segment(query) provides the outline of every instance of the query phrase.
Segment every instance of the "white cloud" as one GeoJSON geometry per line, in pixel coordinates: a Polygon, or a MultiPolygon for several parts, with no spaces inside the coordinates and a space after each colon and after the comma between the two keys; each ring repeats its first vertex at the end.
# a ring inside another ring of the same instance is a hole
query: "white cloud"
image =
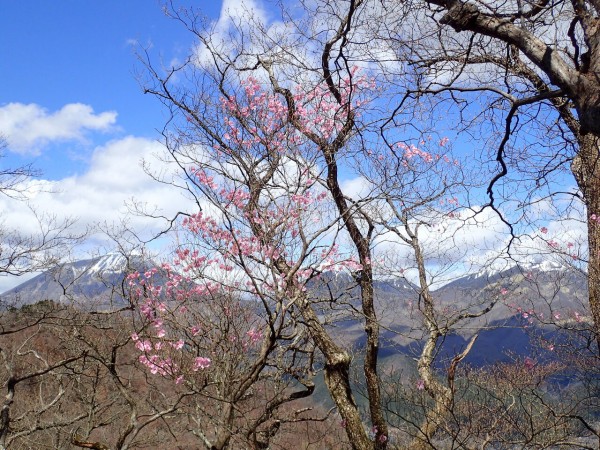
{"type": "Polygon", "coordinates": [[[91,106],[79,103],[67,104],[57,111],[51,112],[36,104],[10,103],[0,107],[0,132],[7,140],[11,151],[24,154],[39,154],[46,144],[55,141],[83,140],[86,131],[110,131],[116,123],[117,112],[111,111],[95,114],[91,106]]]}
{"type": "MultiPolygon", "coordinates": [[[[54,184],[55,193],[42,193],[34,200],[41,204],[52,205],[52,210],[61,212],[66,215],[77,216],[82,224],[89,224],[115,221],[126,216],[129,211],[125,204],[133,199],[152,206],[168,215],[188,207],[189,203],[183,197],[180,191],[172,186],[156,182],[143,170],[142,161],[146,161],[149,166],[164,173],[169,169],[166,164],[157,160],[156,155],[164,151],[163,145],[153,140],[129,136],[109,143],[95,149],[88,171],[82,175],[63,179],[54,184]]],[[[146,218],[133,218],[134,222],[139,226],[156,228],[157,224],[146,218]]]]}
{"type": "MultiPolygon", "coordinates": [[[[523,266],[542,263],[549,263],[565,267],[573,265],[584,269],[587,252],[586,225],[580,218],[560,218],[545,221],[545,227],[528,232],[521,230],[520,235],[511,241],[510,254],[506,252],[511,238],[509,229],[495,212],[488,208],[475,215],[472,210],[465,210],[461,213],[456,213],[454,217],[440,216],[438,223],[420,227],[418,235],[426,261],[427,269],[436,288],[468,273],[474,273],[487,269],[498,269],[503,270],[518,263],[523,266]]],[[[386,232],[376,238],[376,260],[383,274],[396,274],[403,273],[410,281],[416,282],[414,255],[412,249],[392,233],[386,232]]]]}
{"type": "MultiPolygon", "coordinates": [[[[223,0],[219,18],[212,22],[208,32],[204,34],[204,38],[210,42],[209,46],[220,54],[229,55],[236,55],[238,64],[243,64],[241,60],[245,56],[254,64],[256,60],[254,53],[260,54],[266,51],[257,39],[261,35],[254,32],[258,29],[269,29],[274,26],[278,26],[279,22],[269,23],[270,15],[261,0],[223,0]],[[244,49],[241,56],[237,53],[243,45],[244,49]]],[[[196,64],[200,66],[210,66],[214,63],[211,51],[205,44],[200,42],[192,49],[196,64]]]]}
{"type": "Polygon", "coordinates": [[[344,180],[341,183],[341,187],[345,195],[346,195],[356,200],[364,199],[373,193],[373,186],[364,176],[358,176],[353,178],[344,180]]]}
{"type": "MultiPolygon", "coordinates": [[[[153,155],[163,153],[164,148],[160,143],[147,139],[129,136],[106,144],[95,149],[89,168],[85,173],[55,181],[37,180],[28,183],[28,198],[26,202],[0,196],[0,223],[6,230],[14,230],[25,235],[36,235],[40,230],[33,210],[39,215],[55,216],[58,220],[69,217],[77,219],[73,232],[80,232],[100,224],[117,224],[123,219],[127,219],[129,226],[145,238],[165,227],[165,223],[146,217],[130,216],[126,203],[134,199],[139,202],[147,204],[150,209],[159,211],[166,216],[173,216],[176,212],[194,209],[194,205],[182,195],[180,190],[170,185],[158,183],[145,173],[141,165],[142,159],[147,160],[150,167],[161,170],[163,174],[170,176],[169,169],[165,163],[158,161],[153,155]]],[[[107,243],[107,237],[98,233],[92,236],[92,241],[98,244],[107,243]]],[[[12,283],[3,277],[0,281],[0,292],[12,283]]],[[[13,285],[22,282],[23,278],[12,280],[13,285]]]]}
{"type": "Polygon", "coordinates": [[[232,26],[240,24],[249,24],[253,22],[261,24],[266,24],[267,20],[267,15],[265,10],[256,0],[223,0],[220,16],[217,22],[217,29],[222,32],[227,32],[230,28],[232,26]]]}

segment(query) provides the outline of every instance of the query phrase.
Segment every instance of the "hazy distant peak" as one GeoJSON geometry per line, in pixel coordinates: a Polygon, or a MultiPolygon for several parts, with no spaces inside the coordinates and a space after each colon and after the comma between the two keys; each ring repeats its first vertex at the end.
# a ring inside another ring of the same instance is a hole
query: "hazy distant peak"
{"type": "Polygon", "coordinates": [[[537,258],[526,261],[519,262],[512,260],[504,260],[495,262],[488,266],[483,268],[473,275],[469,277],[473,279],[480,278],[489,279],[510,271],[517,269],[524,271],[529,271],[548,272],[565,270],[569,268],[562,262],[556,260],[537,258]]]}

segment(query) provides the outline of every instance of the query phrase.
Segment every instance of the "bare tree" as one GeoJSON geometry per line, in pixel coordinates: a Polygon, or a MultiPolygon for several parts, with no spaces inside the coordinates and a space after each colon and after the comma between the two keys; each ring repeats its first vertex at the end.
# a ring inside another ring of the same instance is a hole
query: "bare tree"
{"type": "MultiPolygon", "coordinates": [[[[597,336],[600,313],[599,207],[600,171],[599,158],[600,121],[600,87],[598,73],[600,62],[598,26],[599,5],[595,1],[543,2],[525,3],[518,1],[499,4],[483,1],[428,1],[402,3],[408,12],[403,19],[388,24],[380,38],[395,48],[399,62],[414,70],[414,83],[407,85],[405,101],[424,99],[423,94],[431,94],[430,104],[455,110],[462,129],[471,134],[481,134],[480,142],[488,144],[494,156],[488,161],[497,163],[488,185],[488,205],[501,213],[513,232],[518,233],[527,214],[524,207],[529,201],[536,205],[540,200],[563,196],[557,203],[564,202],[565,195],[574,197],[585,205],[587,221],[587,267],[590,305],[597,336]],[[564,172],[570,172],[579,187],[577,191],[564,192],[564,172]],[[422,25],[409,30],[410,24],[416,21],[422,25]],[[529,195],[515,193],[528,189],[529,195]],[[507,186],[511,193],[502,195],[507,186]],[[520,214],[515,215],[512,204],[520,214]]],[[[565,208],[558,208],[558,213],[565,215],[565,208]]]]}
{"type": "MultiPolygon", "coordinates": [[[[405,143],[402,125],[395,124],[395,109],[380,99],[379,74],[354,65],[367,61],[368,55],[356,56],[354,42],[360,37],[369,15],[367,2],[356,1],[337,11],[333,3],[322,2],[323,10],[302,20],[284,14],[285,26],[273,32],[257,21],[248,28],[248,17],[232,17],[226,38],[216,29],[207,29],[195,10],[174,8],[168,12],[192,31],[199,42],[187,61],[175,68],[158,69],[144,53],[142,60],[151,76],[144,89],[165,103],[173,115],[163,135],[172,160],[181,168],[185,180],[179,185],[191,193],[199,210],[183,221],[199,239],[185,252],[196,254],[185,268],[196,276],[189,278],[244,293],[244,283],[224,275],[226,284],[208,270],[217,262],[221,271],[239,270],[250,287],[245,293],[259,298],[268,330],[264,337],[274,349],[303,331],[322,355],[324,378],[353,448],[387,448],[390,432],[382,405],[379,358],[381,323],[385,311],[377,307],[375,293],[377,246],[392,236],[392,248],[404,248],[418,281],[414,294],[422,322],[414,327],[424,331],[427,342],[419,359],[419,373],[435,404],[431,416],[451,414],[453,377],[457,366],[473,346],[475,335],[452,362],[449,386],[439,383],[433,369],[437,344],[452,330],[489,312],[496,302],[463,305],[450,313],[430,294],[441,255],[419,240],[419,231],[452,217],[457,211],[455,192],[466,187],[457,161],[438,139],[432,146],[441,151],[427,151],[425,142],[415,145],[405,143]],[[359,409],[350,381],[351,351],[334,329],[336,320],[345,316],[361,322],[366,343],[361,356],[368,411],[366,415],[359,409]],[[338,269],[349,270],[356,288],[345,296],[337,294],[323,277],[325,271],[338,269]],[[344,182],[349,172],[360,179],[366,192],[350,193],[344,182]],[[285,334],[280,331],[281,323],[290,328],[285,334]],[[208,259],[208,249],[218,256],[208,259]],[[351,257],[343,259],[340,250],[351,257]]],[[[415,445],[428,442],[437,429],[429,419],[415,445]]],[[[455,215],[459,223],[468,219],[455,215]]],[[[391,272],[400,273],[398,265],[391,272]]]]}
{"type": "Polygon", "coordinates": [[[167,445],[171,442],[189,443],[195,440],[179,422],[186,417],[183,411],[184,401],[190,394],[189,390],[181,389],[159,377],[148,378],[144,366],[137,360],[139,352],[135,348],[131,338],[133,331],[131,318],[124,312],[90,312],[48,301],[4,312],[1,319],[2,325],[11,324],[12,332],[0,336],[0,355],[2,359],[1,381],[5,392],[0,430],[0,445],[4,448],[65,448],[71,445],[82,448],[116,448],[121,449],[167,445]]]}
{"type": "MultiPolygon", "coordinates": [[[[17,230],[8,228],[0,223],[0,276],[12,275],[17,276],[46,269],[57,263],[60,259],[59,255],[65,255],[69,248],[81,239],[83,234],[73,234],[70,229],[74,223],[73,219],[61,219],[45,214],[40,214],[33,211],[38,231],[33,234],[25,234],[17,230]]],[[[26,201],[28,189],[36,189],[31,180],[41,173],[31,165],[26,165],[15,168],[1,168],[0,173],[0,194],[21,201],[26,201]]],[[[4,158],[8,145],[7,141],[0,136],[0,159],[4,158]]]]}
{"type": "MultiPolygon", "coordinates": [[[[32,165],[26,165],[15,168],[3,168],[0,172],[0,191],[2,194],[7,196],[21,198],[24,188],[23,183],[40,174],[32,165]]],[[[4,158],[6,157],[5,153],[8,146],[6,139],[2,136],[0,136],[0,158],[4,158]]]]}

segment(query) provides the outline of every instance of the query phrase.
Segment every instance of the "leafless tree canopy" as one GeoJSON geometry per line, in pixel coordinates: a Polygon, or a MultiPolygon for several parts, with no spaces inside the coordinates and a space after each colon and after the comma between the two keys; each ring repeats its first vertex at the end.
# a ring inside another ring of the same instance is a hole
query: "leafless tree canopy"
{"type": "MultiPolygon", "coordinates": [[[[158,182],[172,183],[190,196],[190,208],[168,221],[176,232],[174,266],[135,271],[119,287],[128,304],[118,311],[88,312],[50,302],[0,312],[0,373],[4,397],[0,419],[0,448],[25,448],[46,440],[56,448],[187,448],[376,448],[596,448],[600,441],[598,368],[600,309],[600,71],[598,2],[473,2],[426,0],[314,0],[270,5],[278,12],[268,20],[243,5],[213,24],[197,9],[168,3],[164,12],[189,30],[195,42],[186,60],[165,68],[150,51],[140,51],[144,91],[156,97],[171,114],[163,131],[165,162],[179,166],[181,178],[174,180],[152,174],[158,182]],[[485,289],[445,292],[436,288],[469,266],[472,251],[463,236],[493,215],[506,229],[509,255],[513,244],[536,224],[531,211],[546,199],[559,214],[583,204],[587,221],[587,250],[574,267],[586,270],[591,321],[578,312],[571,318],[564,317],[564,296],[575,296],[571,271],[550,280],[516,270],[504,279],[491,278],[485,289]],[[510,355],[510,361],[477,368],[464,364],[490,328],[502,330],[513,319],[533,343],[530,356],[510,355]],[[382,348],[390,343],[410,349],[414,358],[404,371],[383,362],[382,348]],[[478,146],[472,155],[454,151],[443,130],[454,119],[458,138],[478,146]],[[385,296],[380,285],[390,277],[404,284],[385,296]],[[492,322],[499,310],[512,313],[505,323],[492,322]],[[444,354],[446,343],[458,335],[462,343],[444,354]],[[565,176],[578,187],[565,190],[565,176]],[[313,398],[321,390],[326,407],[313,398]]],[[[32,237],[0,229],[0,274],[17,274],[45,268],[68,240],[68,224],[40,217],[40,234],[32,237]]],[[[0,192],[18,197],[34,171],[27,167],[0,173],[0,192]]]]}
{"type": "MultiPolygon", "coordinates": [[[[143,56],[150,78],[145,88],[168,106],[174,115],[164,135],[172,156],[183,168],[194,163],[210,173],[231,181],[230,164],[245,175],[234,179],[256,199],[267,192],[278,166],[284,162],[244,113],[234,117],[236,129],[257,142],[250,155],[231,148],[227,113],[221,106],[244,97],[244,83],[251,78],[286,107],[280,127],[301,136],[303,157],[310,160],[318,183],[326,189],[343,239],[353,248],[361,268],[355,274],[360,299],[359,316],[364,323],[365,339],[363,373],[373,440],[366,433],[347,378],[352,361],[344,348],[336,345],[309,297],[298,301],[299,312],[325,361],[324,377],[355,448],[387,447],[389,430],[381,404],[381,376],[378,364],[381,324],[374,297],[374,249],[381,236],[395,235],[395,245],[408,251],[413,268],[418,274],[418,306],[427,339],[417,365],[424,389],[435,404],[425,416],[412,446],[432,446],[431,440],[454,403],[454,377],[458,365],[476,342],[476,333],[449,366],[447,384],[439,383],[432,371],[436,346],[451,330],[490,312],[498,302],[496,298],[455,311],[451,320],[440,321],[439,304],[431,295],[432,263],[441,257],[420,239],[422,229],[450,212],[434,205],[448,196],[461,195],[483,182],[488,197],[484,206],[498,213],[515,238],[522,228],[497,187],[514,179],[523,206],[537,198],[536,188],[545,187],[541,195],[555,195],[553,176],[568,167],[579,188],[568,193],[585,204],[588,220],[588,258],[589,300],[595,324],[600,323],[600,296],[597,222],[600,180],[597,163],[599,131],[595,33],[596,7],[593,3],[496,4],[424,1],[404,2],[358,1],[302,3],[297,10],[283,5],[280,20],[273,26],[248,12],[233,12],[227,25],[212,25],[202,19],[199,11],[171,6],[167,13],[187,27],[199,41],[189,59],[178,67],[158,68],[143,56]],[[443,158],[427,148],[427,139],[435,135],[431,120],[445,109],[460,119],[458,128],[466,134],[490,133],[475,141],[485,143],[477,178],[466,177],[443,164],[443,158]],[[325,117],[330,110],[335,124],[326,133],[311,113],[313,98],[304,100],[302,92],[318,92],[322,96],[321,111],[325,117]],[[361,195],[347,193],[340,171],[361,175],[366,181],[361,195]],[[217,165],[197,151],[203,145],[232,157],[227,167],[217,165]],[[413,155],[439,164],[414,165],[413,155]],[[541,146],[530,141],[539,136],[541,146]]],[[[183,188],[191,189],[199,200],[212,194],[190,172],[183,188]]],[[[293,278],[293,267],[281,259],[272,268],[280,277],[293,278]]],[[[252,228],[254,235],[261,240],[264,230],[252,228]]],[[[284,152],[293,149],[294,141],[286,142],[284,152]]]]}

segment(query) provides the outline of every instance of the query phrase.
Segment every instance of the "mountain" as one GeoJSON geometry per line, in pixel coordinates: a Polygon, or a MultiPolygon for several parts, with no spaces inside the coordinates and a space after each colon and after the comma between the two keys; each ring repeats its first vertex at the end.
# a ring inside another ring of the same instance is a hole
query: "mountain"
{"type": "Polygon", "coordinates": [[[438,291],[456,286],[460,286],[461,289],[474,288],[480,288],[484,286],[493,284],[501,280],[509,279],[517,275],[530,275],[565,273],[569,272],[571,268],[557,261],[545,260],[528,263],[519,263],[512,261],[506,262],[500,267],[486,267],[473,274],[468,274],[443,285],[438,291]]]}
{"type": "Polygon", "coordinates": [[[466,309],[472,312],[484,307],[494,300],[498,300],[493,310],[474,323],[478,328],[489,322],[507,319],[516,314],[536,315],[541,319],[546,319],[556,314],[563,317],[587,310],[587,279],[586,275],[572,268],[549,261],[543,261],[535,264],[515,264],[501,271],[485,270],[459,278],[437,289],[434,294],[438,300],[452,306],[455,310],[466,309]]]}
{"type": "MultiPolygon", "coordinates": [[[[587,280],[585,274],[551,262],[542,262],[537,264],[513,265],[503,270],[485,270],[478,273],[465,275],[433,291],[432,294],[440,312],[438,319],[441,324],[463,312],[477,313],[496,300],[494,308],[483,316],[463,321],[441,341],[436,358],[436,366],[441,367],[465,348],[470,337],[477,333],[479,337],[464,363],[478,367],[527,355],[534,349],[563,341],[566,337],[551,324],[556,323],[571,328],[585,326],[587,308],[587,280]]],[[[380,355],[388,364],[399,367],[406,356],[417,357],[422,349],[425,337],[418,308],[418,288],[411,284],[403,285],[398,281],[398,285],[405,288],[390,292],[386,289],[376,289],[378,313],[382,323],[381,334],[380,355]]],[[[365,346],[365,334],[356,332],[353,344],[357,349],[365,346]]],[[[541,353],[551,359],[552,353],[542,348],[541,353]]],[[[362,331],[362,327],[356,324],[348,328],[362,331]]]]}
{"type": "MultiPolygon", "coordinates": [[[[462,322],[459,328],[445,338],[439,352],[440,361],[451,357],[461,350],[476,331],[480,334],[478,340],[466,361],[477,366],[505,359],[508,353],[519,355],[530,350],[532,336],[548,335],[548,328],[541,325],[545,319],[559,317],[561,321],[574,320],[575,314],[585,315],[587,294],[585,275],[550,262],[531,265],[514,265],[503,270],[486,270],[459,278],[435,290],[432,294],[443,312],[439,320],[450,319],[461,311],[478,312],[495,299],[499,300],[493,310],[481,317],[462,322]],[[530,320],[537,313],[539,321],[530,320]]],[[[100,257],[63,264],[32,279],[2,294],[0,299],[4,305],[18,307],[48,299],[60,302],[76,300],[86,308],[120,307],[128,304],[122,294],[126,275],[133,271],[145,271],[156,265],[137,256],[126,259],[123,255],[112,253],[100,257]]],[[[418,309],[419,288],[402,277],[375,280],[375,305],[381,325],[380,357],[401,364],[400,360],[416,356],[420,351],[423,337],[422,318],[418,309]]],[[[324,273],[319,279],[310,282],[309,289],[315,297],[328,300],[322,302],[321,317],[330,319],[332,332],[350,347],[359,348],[365,345],[364,325],[360,312],[359,290],[353,277],[348,273],[324,273]]]]}
{"type": "Polygon", "coordinates": [[[124,306],[127,302],[123,295],[124,281],[128,273],[135,271],[144,271],[153,266],[151,262],[146,261],[140,256],[131,256],[127,258],[119,253],[110,253],[99,257],[61,264],[3,293],[0,297],[2,304],[15,307],[36,303],[43,300],[52,300],[58,302],[68,302],[75,301],[88,307],[124,306]]]}

